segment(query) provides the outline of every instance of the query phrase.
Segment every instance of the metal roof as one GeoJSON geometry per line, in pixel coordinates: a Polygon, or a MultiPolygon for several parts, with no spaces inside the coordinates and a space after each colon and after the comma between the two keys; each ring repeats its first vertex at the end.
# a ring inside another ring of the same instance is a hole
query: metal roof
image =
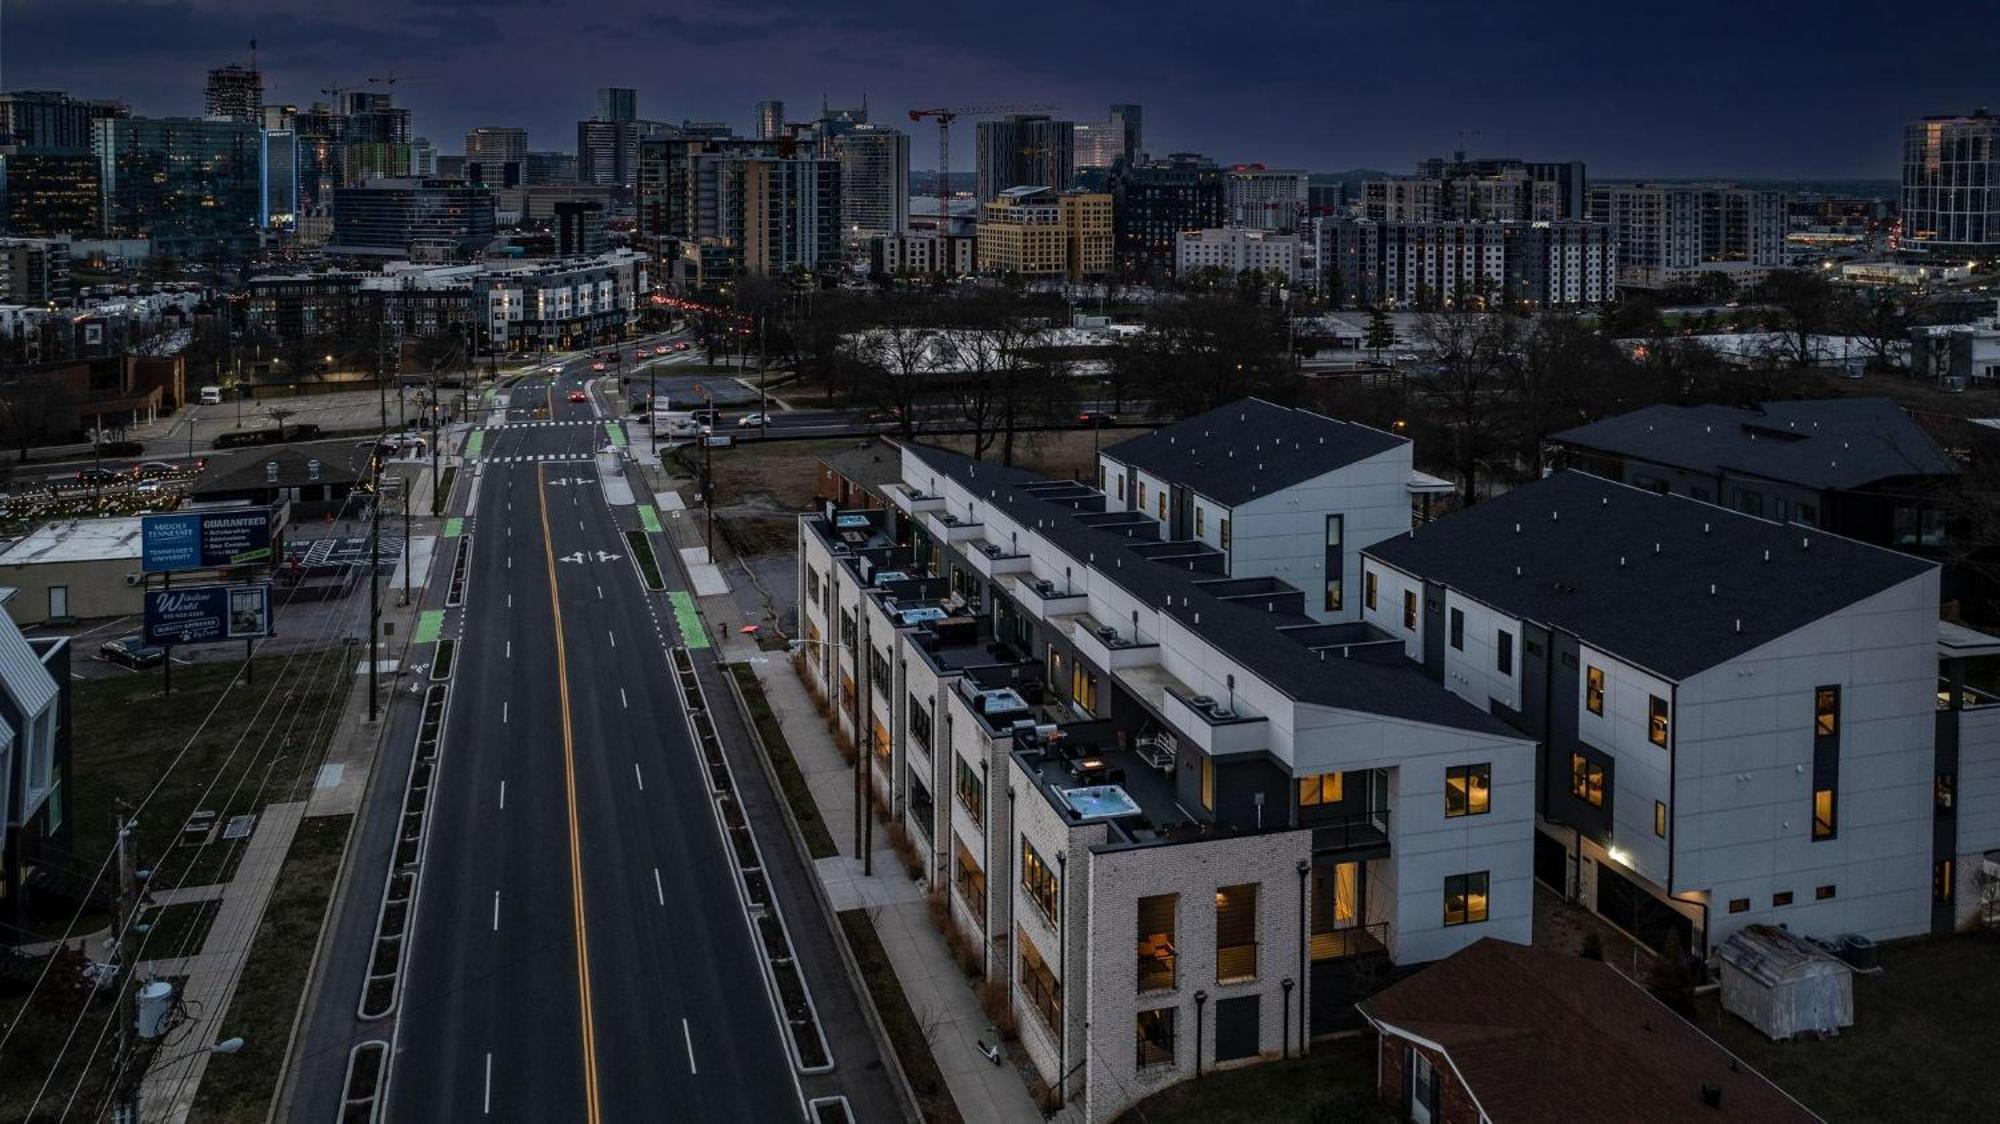
{"type": "Polygon", "coordinates": [[[12,621],[0,616],[0,681],[23,715],[32,716],[39,714],[54,700],[59,688],[30,643],[12,621]]]}

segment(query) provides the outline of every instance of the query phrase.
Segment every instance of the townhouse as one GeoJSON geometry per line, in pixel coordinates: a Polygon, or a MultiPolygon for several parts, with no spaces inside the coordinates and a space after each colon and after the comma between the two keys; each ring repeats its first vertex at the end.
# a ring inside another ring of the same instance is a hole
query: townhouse
{"type": "Polygon", "coordinates": [[[1936,564],[1796,523],[1774,522],[1695,499],[1567,471],[1362,551],[1362,621],[1397,638],[1430,679],[1542,745],[1535,778],[1535,876],[1658,948],[1672,938],[1701,953],[1747,923],[1782,924],[1809,936],[1885,938],[1951,929],[1992,906],[1989,885],[2000,868],[2000,708],[1966,683],[1969,665],[2000,652],[2000,640],[1939,621],[1936,564]]]}
{"type": "Polygon", "coordinates": [[[1109,449],[1099,467],[1114,493],[907,445],[885,509],[824,511],[800,518],[799,661],[840,735],[856,746],[872,799],[902,828],[943,913],[1018,1017],[1022,1047],[1042,1080],[1090,1120],[1108,1119],[1149,1092],[1208,1070],[1291,1053],[1313,1035],[1357,1022],[1352,1003],[1399,966],[1442,958],[1486,936],[1523,943],[1531,936],[1536,741],[1427,678],[1400,636],[1362,619],[1349,598],[1361,546],[1410,529],[1412,479],[1407,441],[1379,432],[1247,401],[1109,449]]]}
{"type": "MultiPolygon", "coordinates": [[[[70,765],[69,670],[70,648],[67,636],[27,638],[11,620],[0,613],[0,924],[20,924],[31,894],[41,889],[58,898],[77,892],[76,865],[67,851],[66,806],[70,765]]],[[[12,599],[16,590],[0,587],[0,604],[12,599]]]]}

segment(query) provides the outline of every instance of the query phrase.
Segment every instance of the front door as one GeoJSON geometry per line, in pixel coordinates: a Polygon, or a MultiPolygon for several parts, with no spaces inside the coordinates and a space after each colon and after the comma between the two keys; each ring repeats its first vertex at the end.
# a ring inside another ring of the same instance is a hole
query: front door
{"type": "Polygon", "coordinates": [[[1315,865],[1312,872],[1311,919],[1311,947],[1313,960],[1330,959],[1354,954],[1343,931],[1357,928],[1361,912],[1361,882],[1359,861],[1315,865]]]}
{"type": "Polygon", "coordinates": [[[1220,1000],[1216,1002],[1215,1059],[1218,1063],[1258,1056],[1260,1049],[1259,995],[1249,995],[1220,1000]]]}
{"type": "Polygon", "coordinates": [[[1411,1120],[1418,1124],[1430,1124],[1436,1118],[1437,1096],[1437,1074],[1427,1055],[1410,1047],[1406,1047],[1407,1061],[1406,1071],[1409,1075],[1406,1102],[1411,1120]]]}
{"type": "Polygon", "coordinates": [[[63,585],[53,585],[48,588],[48,602],[49,610],[48,615],[51,620],[65,619],[70,615],[67,605],[67,587],[63,585]]]}

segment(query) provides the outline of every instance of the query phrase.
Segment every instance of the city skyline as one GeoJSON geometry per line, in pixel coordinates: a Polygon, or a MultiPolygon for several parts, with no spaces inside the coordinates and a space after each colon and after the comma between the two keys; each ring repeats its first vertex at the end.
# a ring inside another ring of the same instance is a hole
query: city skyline
{"type": "MultiPolygon", "coordinates": [[[[1056,10],[1002,27],[940,21],[907,5],[831,5],[716,14],[689,4],[608,0],[565,26],[537,20],[533,36],[514,30],[548,7],[543,0],[357,0],[333,16],[287,0],[11,0],[5,4],[0,86],[125,100],[141,115],[199,115],[207,70],[247,59],[255,35],[269,101],[306,106],[333,88],[389,89],[414,112],[415,130],[448,148],[475,126],[525,126],[533,148],[568,148],[602,86],[636,87],[641,118],[721,120],[748,133],[757,100],[783,99],[796,117],[809,117],[822,93],[834,105],[869,103],[876,119],[912,132],[914,168],[933,166],[932,128],[906,122],[909,107],[1027,102],[1061,104],[1060,119],[1100,121],[1114,101],[1148,106],[1148,148],[1332,172],[1364,167],[1396,172],[1451,149],[1586,161],[1593,177],[1895,178],[1898,128],[1923,114],[1965,113],[1984,103],[1977,36],[1925,45],[1885,49],[1879,27],[1836,11],[1803,28],[1789,14],[1704,3],[1638,41],[1577,5],[1537,6],[1530,26],[1514,10],[1432,0],[1420,16],[1296,7],[1280,37],[1265,24],[1216,27],[1193,5],[1149,5],[1142,21],[1127,4],[1056,10]],[[897,60],[872,71],[862,59],[897,60]],[[395,74],[394,87],[366,83],[395,74]]],[[[971,171],[968,151],[952,170],[971,171]]]]}

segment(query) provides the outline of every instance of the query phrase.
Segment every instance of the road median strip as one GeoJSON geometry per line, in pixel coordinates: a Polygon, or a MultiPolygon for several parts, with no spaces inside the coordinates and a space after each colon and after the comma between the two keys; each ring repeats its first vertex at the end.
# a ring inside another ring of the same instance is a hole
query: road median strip
{"type": "Polygon", "coordinates": [[[655,509],[649,504],[640,504],[637,510],[642,527],[648,532],[663,533],[664,528],[655,509]]]}

